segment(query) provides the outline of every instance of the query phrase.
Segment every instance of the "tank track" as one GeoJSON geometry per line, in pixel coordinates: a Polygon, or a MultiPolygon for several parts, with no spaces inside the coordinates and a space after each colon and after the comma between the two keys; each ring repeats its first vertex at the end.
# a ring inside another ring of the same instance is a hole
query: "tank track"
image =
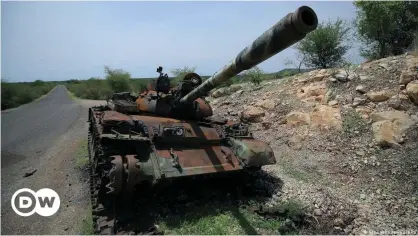
{"type": "MultiPolygon", "coordinates": [[[[94,234],[105,235],[112,235],[116,234],[115,225],[116,216],[115,211],[115,206],[111,203],[115,200],[113,196],[109,196],[104,193],[101,175],[102,173],[98,172],[99,167],[98,167],[96,162],[99,157],[95,158],[94,150],[97,149],[97,155],[104,155],[103,149],[100,143],[100,139],[98,136],[98,132],[92,132],[92,129],[97,127],[91,126],[88,132],[88,149],[90,165],[89,164],[90,180],[90,190],[93,224],[94,234]]],[[[106,174],[102,177],[108,177],[106,174]]]]}
{"type": "Polygon", "coordinates": [[[157,227],[152,227],[145,231],[141,232],[135,228],[132,230],[118,224],[119,222],[123,222],[123,225],[129,225],[129,216],[135,215],[131,206],[132,195],[123,193],[118,195],[113,192],[120,193],[122,186],[115,185],[115,181],[110,180],[124,170],[114,159],[121,156],[110,156],[108,151],[101,144],[98,130],[102,126],[90,123],[88,134],[88,147],[90,186],[90,195],[92,211],[94,235],[114,235],[118,234],[131,235],[162,235],[163,233],[157,227]],[[118,209],[121,209],[122,214],[117,214],[118,209]]]}

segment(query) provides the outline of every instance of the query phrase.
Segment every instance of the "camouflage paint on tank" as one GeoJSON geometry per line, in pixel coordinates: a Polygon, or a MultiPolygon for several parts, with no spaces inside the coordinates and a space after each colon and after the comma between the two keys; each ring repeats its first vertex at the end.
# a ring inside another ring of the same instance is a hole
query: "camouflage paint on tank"
{"type": "Polygon", "coordinates": [[[306,6],[302,6],[293,13],[289,13],[286,17],[283,18],[260,36],[250,45],[240,52],[237,57],[213,75],[199,86],[183,97],[180,101],[183,104],[189,103],[202,96],[223,82],[230,79],[241,72],[249,69],[264,61],[301,40],[306,36],[306,34],[316,29],[318,22],[317,16],[313,10],[306,6]]]}

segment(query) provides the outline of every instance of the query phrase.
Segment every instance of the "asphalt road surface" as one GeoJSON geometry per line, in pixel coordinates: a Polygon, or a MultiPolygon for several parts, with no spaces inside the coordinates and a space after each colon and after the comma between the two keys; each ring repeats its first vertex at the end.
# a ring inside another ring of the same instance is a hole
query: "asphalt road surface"
{"type": "Polygon", "coordinates": [[[65,87],[61,85],[54,89],[42,99],[36,101],[8,111],[3,111],[1,117],[1,215],[1,234],[80,234],[83,222],[88,215],[89,207],[88,184],[76,162],[75,158],[76,150],[87,138],[87,107],[91,105],[81,100],[74,101],[68,94],[65,87]],[[16,214],[11,207],[11,198],[14,192],[22,188],[29,188],[36,192],[43,188],[50,188],[56,191],[60,198],[61,205],[58,212],[53,216],[45,217],[35,214],[28,217],[23,217],[16,214]],[[24,174],[35,171],[33,175],[24,178],[24,174]]]}
{"type": "Polygon", "coordinates": [[[38,101],[26,105],[17,109],[2,114],[1,119],[1,152],[2,170],[14,164],[24,162],[29,158],[35,158],[44,154],[46,150],[53,145],[55,139],[68,130],[71,125],[76,121],[81,111],[80,105],[74,103],[68,95],[64,86],[58,86],[46,97],[38,101]]]}

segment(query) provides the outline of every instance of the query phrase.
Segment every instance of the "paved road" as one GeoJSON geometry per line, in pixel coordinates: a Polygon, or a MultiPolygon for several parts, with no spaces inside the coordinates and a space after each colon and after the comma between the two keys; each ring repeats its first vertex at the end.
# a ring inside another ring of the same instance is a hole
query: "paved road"
{"type": "Polygon", "coordinates": [[[56,87],[53,91],[44,98],[38,101],[28,104],[6,113],[2,113],[1,118],[1,168],[3,169],[15,164],[23,162],[29,158],[33,159],[43,155],[53,144],[56,139],[70,128],[78,118],[81,111],[81,106],[73,101],[68,95],[64,86],[61,85],[56,87]]]}
{"type": "Polygon", "coordinates": [[[89,203],[87,182],[81,177],[81,173],[75,159],[75,153],[81,142],[87,138],[87,111],[86,106],[72,100],[68,95],[64,86],[58,86],[42,99],[7,112],[2,112],[1,119],[1,165],[1,233],[9,234],[80,234],[81,223],[88,215],[88,209],[89,203]],[[45,217],[34,215],[27,217],[18,216],[12,209],[10,200],[14,192],[22,188],[29,188],[36,191],[42,188],[52,188],[59,194],[61,201],[60,209],[53,217],[45,217]],[[23,174],[33,170],[37,170],[32,176],[24,178],[23,174]]]}

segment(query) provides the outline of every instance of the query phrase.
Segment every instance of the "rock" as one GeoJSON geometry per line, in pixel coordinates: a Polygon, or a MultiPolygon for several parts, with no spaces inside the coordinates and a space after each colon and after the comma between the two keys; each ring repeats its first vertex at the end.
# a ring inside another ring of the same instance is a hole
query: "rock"
{"type": "Polygon", "coordinates": [[[378,65],[382,68],[387,69],[385,70],[390,70],[391,69],[387,63],[381,63],[378,65]]]}
{"type": "Polygon", "coordinates": [[[345,223],[344,222],[341,218],[335,218],[333,222],[334,226],[344,226],[345,223]]]}
{"type": "Polygon", "coordinates": [[[386,120],[382,121],[376,122],[372,124],[372,128],[374,135],[374,137],[378,145],[382,147],[388,147],[399,146],[399,144],[397,140],[401,139],[398,132],[394,127],[391,121],[386,120]]]}
{"type": "Polygon", "coordinates": [[[244,91],[242,89],[237,91],[234,93],[237,95],[241,95],[244,91]]]}
{"type": "Polygon", "coordinates": [[[321,209],[315,209],[313,212],[314,215],[317,216],[321,216],[322,214],[322,213],[321,209]]]}
{"type": "Polygon", "coordinates": [[[329,102],[328,101],[328,105],[329,105],[333,107],[334,107],[338,105],[338,101],[334,100],[329,102]]]}
{"type": "Polygon", "coordinates": [[[327,91],[327,87],[325,82],[323,81],[319,81],[321,82],[314,82],[309,85],[305,86],[301,88],[297,91],[297,97],[302,100],[305,101],[322,101],[327,91]]]}
{"type": "Polygon", "coordinates": [[[332,77],[328,80],[331,82],[337,82],[337,79],[333,77],[332,77]]]}
{"type": "Polygon", "coordinates": [[[317,73],[319,74],[316,74],[310,77],[310,80],[315,81],[321,81],[325,76],[325,75],[321,73],[317,73]]]}
{"type": "Polygon", "coordinates": [[[360,194],[360,199],[364,200],[365,198],[366,200],[366,195],[364,194],[360,194]]]}
{"type": "Polygon", "coordinates": [[[388,101],[388,106],[394,109],[399,110],[404,110],[406,109],[402,106],[400,98],[398,96],[395,96],[391,97],[388,101]]]}
{"type": "Polygon", "coordinates": [[[270,129],[272,125],[272,123],[268,121],[263,121],[262,123],[262,127],[265,129],[270,129]]]}
{"type": "Polygon", "coordinates": [[[409,117],[409,115],[402,111],[386,111],[384,112],[376,112],[371,114],[370,117],[374,122],[372,125],[372,127],[375,139],[380,146],[384,147],[399,146],[399,143],[403,143],[403,135],[404,131],[416,123],[417,121],[416,119],[409,117]]]}
{"type": "Polygon", "coordinates": [[[263,100],[258,102],[257,101],[256,106],[257,106],[261,107],[267,110],[273,110],[275,108],[276,104],[274,101],[270,100],[263,100]]]}
{"type": "Polygon", "coordinates": [[[288,142],[289,146],[293,148],[293,149],[300,150],[303,146],[303,142],[305,138],[304,136],[299,135],[295,135],[291,137],[290,137],[288,142]]]}
{"type": "Polygon", "coordinates": [[[359,76],[357,74],[353,73],[351,74],[346,78],[351,81],[352,80],[359,78],[359,76]]]}
{"type": "Polygon", "coordinates": [[[309,114],[295,111],[296,112],[290,112],[286,117],[287,124],[289,124],[297,127],[300,126],[305,125],[309,125],[310,123],[310,118],[309,114]]]}
{"type": "Polygon", "coordinates": [[[310,116],[311,124],[312,127],[317,127],[321,130],[325,130],[334,129],[340,130],[342,127],[340,108],[335,108],[328,106],[324,105],[320,105],[316,107],[315,107],[310,116]]]}
{"type": "Polygon", "coordinates": [[[401,75],[399,80],[399,84],[403,84],[405,85],[417,78],[417,73],[410,71],[403,71],[401,75]]]}
{"type": "Polygon", "coordinates": [[[241,114],[241,118],[247,121],[252,122],[260,122],[262,117],[266,116],[265,115],[265,112],[261,109],[257,107],[251,106],[247,106],[241,114]]]}
{"type": "Polygon", "coordinates": [[[25,178],[33,175],[37,170],[38,169],[34,169],[30,171],[25,173],[23,176],[25,178]]]}
{"type": "Polygon", "coordinates": [[[228,91],[226,87],[221,87],[223,88],[220,88],[212,92],[211,96],[215,98],[221,97],[227,95],[228,93],[228,91]]]}
{"type": "Polygon", "coordinates": [[[368,80],[371,78],[369,76],[365,75],[360,75],[359,78],[360,76],[360,80],[364,81],[362,80],[368,80]]]}
{"type": "Polygon", "coordinates": [[[339,73],[334,76],[338,81],[343,82],[347,82],[347,75],[344,73],[339,73]]]}
{"type": "Polygon", "coordinates": [[[400,91],[401,90],[402,90],[406,89],[406,85],[402,84],[399,86],[400,91]]]}
{"type": "Polygon", "coordinates": [[[234,85],[229,86],[229,90],[230,92],[234,92],[238,91],[242,89],[242,86],[238,84],[234,84],[234,85]]]}
{"type": "Polygon", "coordinates": [[[360,85],[356,87],[355,90],[360,93],[363,94],[367,92],[367,91],[363,85],[360,85]]]}
{"type": "Polygon", "coordinates": [[[357,108],[355,109],[360,115],[361,113],[362,118],[367,120],[368,118],[369,120],[369,116],[371,112],[371,110],[366,108],[357,108]]]}
{"type": "Polygon", "coordinates": [[[385,120],[394,121],[398,121],[396,122],[404,125],[402,126],[407,128],[409,127],[415,123],[408,114],[407,114],[403,111],[384,111],[382,112],[375,112],[370,115],[371,118],[373,122],[376,122],[385,120]]]}
{"type": "Polygon", "coordinates": [[[357,97],[354,98],[353,106],[356,107],[360,105],[362,105],[366,103],[366,99],[357,97]]]}
{"type": "Polygon", "coordinates": [[[370,92],[365,95],[373,102],[382,102],[388,100],[392,96],[389,91],[380,91],[376,92],[370,92]]]}
{"type": "Polygon", "coordinates": [[[414,103],[418,105],[418,82],[411,82],[406,86],[406,90],[407,94],[412,101],[414,103]]]}
{"type": "Polygon", "coordinates": [[[361,151],[357,151],[356,154],[357,155],[362,157],[365,156],[365,152],[360,150],[361,151]]]}
{"type": "Polygon", "coordinates": [[[323,99],[324,104],[325,103],[328,103],[330,100],[333,93],[332,90],[328,90],[325,95],[323,99]]]}
{"type": "Polygon", "coordinates": [[[344,97],[346,102],[350,104],[353,102],[353,96],[350,94],[348,94],[344,97]]]}

